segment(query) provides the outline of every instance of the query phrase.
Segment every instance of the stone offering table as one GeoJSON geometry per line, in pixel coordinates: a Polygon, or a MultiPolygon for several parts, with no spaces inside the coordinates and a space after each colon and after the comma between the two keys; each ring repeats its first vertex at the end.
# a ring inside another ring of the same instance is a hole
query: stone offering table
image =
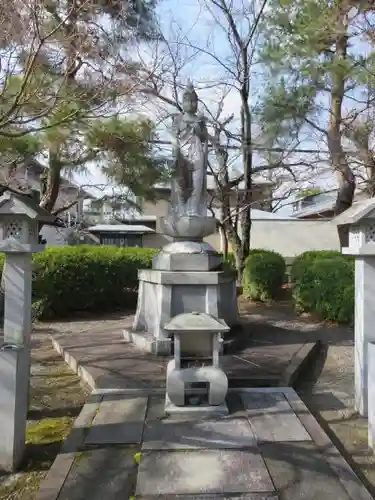
{"type": "Polygon", "coordinates": [[[167,369],[166,392],[166,414],[191,412],[227,414],[228,410],[225,400],[228,389],[228,378],[220,366],[219,358],[222,342],[222,334],[229,331],[228,325],[205,313],[192,312],[179,315],[172,319],[164,329],[174,336],[174,358],[168,364],[167,369]],[[190,404],[193,400],[197,400],[197,404],[190,404]],[[204,385],[199,392],[198,385],[204,385]]]}

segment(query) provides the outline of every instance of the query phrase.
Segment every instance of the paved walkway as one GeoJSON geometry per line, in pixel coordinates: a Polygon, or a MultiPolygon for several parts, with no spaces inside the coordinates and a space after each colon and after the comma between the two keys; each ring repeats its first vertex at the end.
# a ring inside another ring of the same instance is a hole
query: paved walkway
{"type": "Polygon", "coordinates": [[[212,420],[173,419],[164,417],[164,391],[94,391],[75,423],[73,430],[42,485],[37,500],[128,500],[132,498],[146,500],[191,500],[232,499],[241,500],[372,500],[370,495],[298,397],[292,388],[268,389],[234,389],[228,394],[229,417],[212,420]]]}
{"type": "MultiPolygon", "coordinates": [[[[91,319],[68,322],[42,323],[37,328],[48,332],[52,335],[54,346],[70,366],[75,371],[94,389],[123,388],[158,388],[165,386],[167,358],[157,357],[142,351],[125,342],[123,336],[123,329],[132,325],[133,315],[112,315],[101,320],[91,319]]],[[[227,375],[232,386],[286,386],[292,384],[301,366],[315,349],[316,342],[321,336],[319,326],[299,323],[290,328],[287,323],[280,326],[265,324],[254,316],[254,320],[250,317],[243,317],[238,347],[232,344],[231,351],[221,357],[222,366],[227,375]]]]}

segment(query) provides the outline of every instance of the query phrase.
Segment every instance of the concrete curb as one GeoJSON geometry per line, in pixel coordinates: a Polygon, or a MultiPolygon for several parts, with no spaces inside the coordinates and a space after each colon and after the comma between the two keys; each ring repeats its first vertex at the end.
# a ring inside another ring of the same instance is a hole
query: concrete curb
{"type": "Polygon", "coordinates": [[[86,383],[93,389],[97,389],[95,379],[87,369],[77,362],[75,358],[68,353],[59,343],[52,335],[51,337],[52,345],[57,352],[62,356],[64,360],[73,371],[86,383]]]}
{"type": "Polygon", "coordinates": [[[283,388],[283,393],[291,407],[316,444],[320,449],[323,456],[326,460],[332,470],[338,478],[348,495],[353,500],[374,500],[374,499],[344,458],[303,402],[298,395],[291,387],[283,388]]]}
{"type": "Polygon", "coordinates": [[[301,372],[308,362],[314,357],[318,354],[321,345],[320,341],[304,344],[292,358],[289,364],[282,375],[279,381],[278,386],[285,387],[293,387],[297,380],[301,372]]]}

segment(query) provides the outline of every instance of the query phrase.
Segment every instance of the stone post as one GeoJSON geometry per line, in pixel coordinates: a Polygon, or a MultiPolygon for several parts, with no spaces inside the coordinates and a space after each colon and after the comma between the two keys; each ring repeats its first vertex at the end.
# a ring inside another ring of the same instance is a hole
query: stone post
{"type": "MultiPolygon", "coordinates": [[[[355,376],[355,405],[356,409],[362,416],[366,416],[368,412],[368,400],[369,359],[368,352],[369,342],[375,341],[375,334],[374,330],[375,318],[374,298],[375,296],[375,256],[356,256],[355,261],[355,337],[354,354],[355,376]]],[[[375,362],[374,356],[371,362],[375,362]]]]}
{"type": "Polygon", "coordinates": [[[4,272],[4,338],[3,343],[0,347],[0,469],[10,472],[15,471],[22,461],[25,449],[25,435],[27,419],[29,388],[30,362],[31,312],[32,294],[32,253],[40,251],[45,247],[38,244],[38,230],[40,221],[49,221],[53,218],[41,209],[27,197],[6,194],[0,198],[0,229],[1,233],[0,250],[5,253],[4,272]]]}
{"type": "MultiPolygon", "coordinates": [[[[375,290],[375,200],[371,199],[355,203],[349,209],[334,219],[338,226],[348,226],[349,232],[348,247],[342,248],[342,254],[355,256],[355,338],[354,353],[355,375],[355,409],[363,416],[367,416],[369,409],[368,391],[369,365],[368,350],[369,342],[375,342],[375,308],[374,304],[375,290]]],[[[372,358],[371,362],[375,362],[375,358],[372,358]]]]}
{"type": "Polygon", "coordinates": [[[31,305],[31,286],[32,280],[31,263],[32,253],[7,253],[5,257],[5,278],[4,283],[5,287],[4,318],[4,344],[0,351],[0,468],[7,471],[15,471],[23,458],[25,444],[25,434],[28,406],[30,359],[31,305]]]}
{"type": "MultiPolygon", "coordinates": [[[[368,401],[371,402],[375,400],[375,342],[369,342],[367,347],[368,365],[368,401]]],[[[373,449],[375,446],[375,404],[368,404],[368,443],[369,447],[373,449]]]]}

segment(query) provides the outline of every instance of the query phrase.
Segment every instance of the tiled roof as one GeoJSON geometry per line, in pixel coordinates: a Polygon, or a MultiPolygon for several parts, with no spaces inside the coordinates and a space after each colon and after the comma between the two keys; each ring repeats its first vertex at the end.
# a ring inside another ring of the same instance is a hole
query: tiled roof
{"type": "Polygon", "coordinates": [[[154,233],[155,231],[148,227],[141,225],[114,224],[113,225],[109,224],[99,224],[94,226],[89,227],[87,230],[91,232],[108,232],[139,233],[154,233]]]}

